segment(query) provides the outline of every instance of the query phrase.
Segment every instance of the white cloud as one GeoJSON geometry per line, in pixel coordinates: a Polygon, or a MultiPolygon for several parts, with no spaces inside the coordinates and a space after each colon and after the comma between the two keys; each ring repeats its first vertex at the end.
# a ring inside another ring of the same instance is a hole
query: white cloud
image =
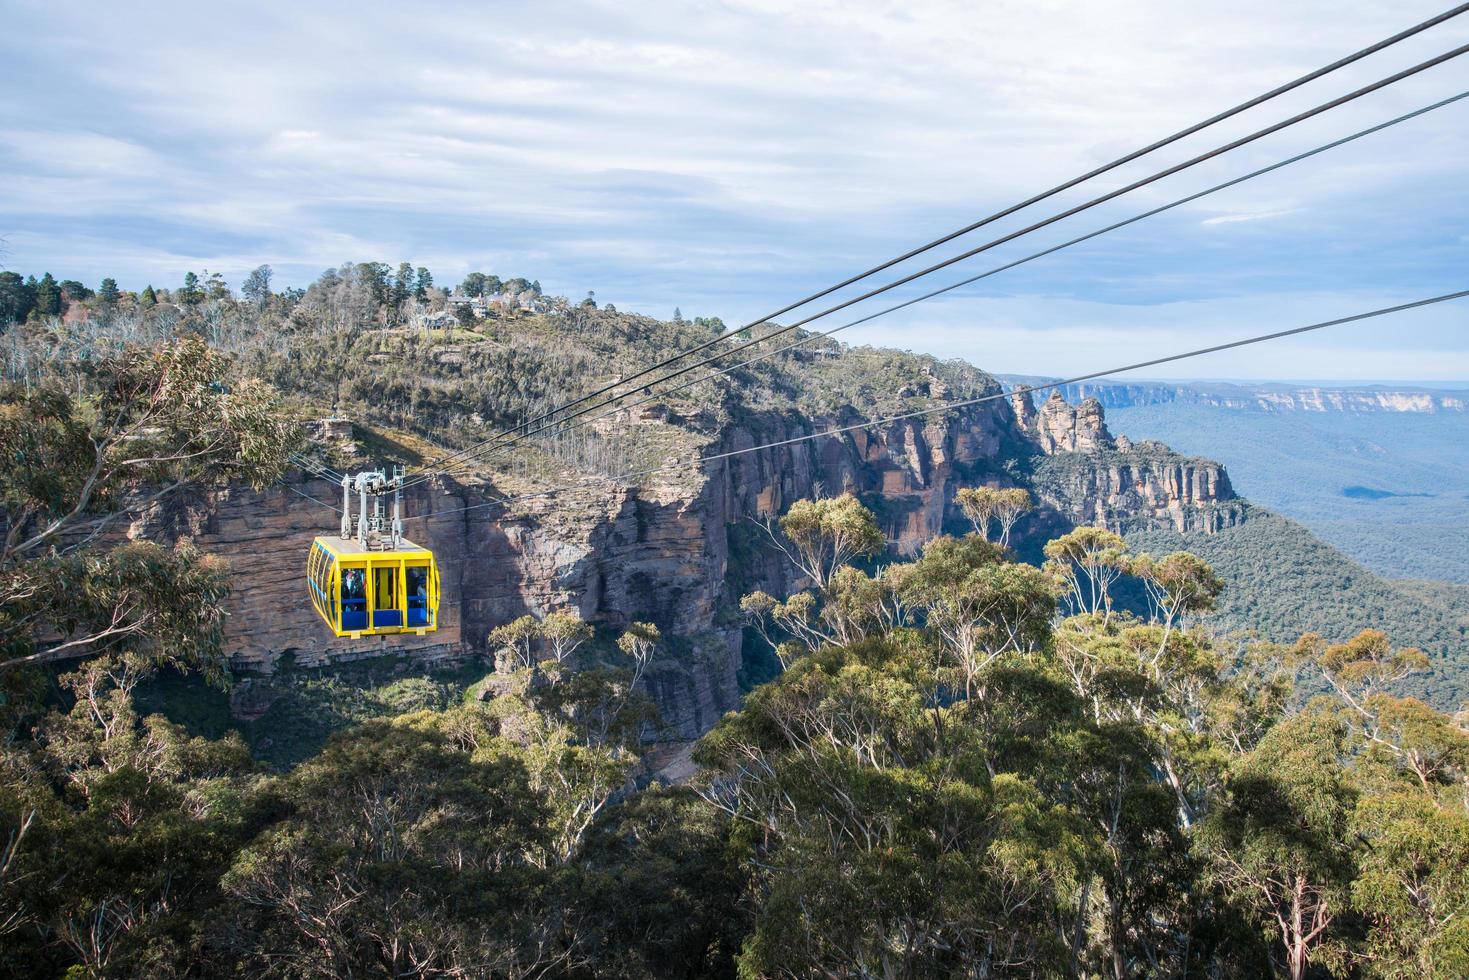
{"type": "Polygon", "coordinates": [[[1266,211],[1237,213],[1217,216],[1203,220],[1201,224],[1205,226],[1211,226],[1249,222],[1265,221],[1297,213],[1299,209],[1292,208],[1266,211]]]}
{"type": "MultiPolygon", "coordinates": [[[[137,9],[95,2],[16,5],[0,46],[0,233],[10,237],[10,265],[83,277],[155,278],[205,264],[235,277],[262,261],[277,265],[284,282],[346,259],[414,260],[454,274],[487,263],[577,295],[589,287],[625,308],[751,317],[1439,11],[1436,2],[1176,5],[1163,0],[1012,4],[730,1],[419,6],[358,3],[349,17],[334,8],[271,1],[199,11],[180,0],[137,9]]],[[[1188,209],[1189,224],[1162,218],[993,283],[1023,293],[1034,312],[1013,327],[1039,345],[1073,301],[1167,310],[1180,293],[1199,297],[1199,310],[1224,310],[1240,296],[1281,304],[1351,290],[1427,286],[1435,271],[1464,267],[1464,240],[1443,230],[1469,217],[1461,163],[1469,154],[1469,105],[1459,105],[1188,209]]],[[[1447,94],[1464,76],[1441,68],[1058,227],[1058,233],[1100,225],[1447,94]]],[[[1111,188],[1465,40],[1466,17],[1098,181],[1111,188]]],[[[969,316],[1007,315],[993,303],[968,304],[969,316]]]]}

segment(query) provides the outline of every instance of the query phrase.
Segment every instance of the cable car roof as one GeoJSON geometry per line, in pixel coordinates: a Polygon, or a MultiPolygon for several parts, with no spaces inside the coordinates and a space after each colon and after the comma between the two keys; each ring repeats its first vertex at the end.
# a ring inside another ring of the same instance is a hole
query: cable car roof
{"type": "Polygon", "coordinates": [[[393,555],[411,555],[415,557],[431,557],[431,550],[418,545],[406,539],[400,539],[400,548],[382,547],[370,547],[364,548],[356,538],[345,539],[335,536],[318,536],[314,540],[328,551],[340,558],[359,557],[377,557],[393,555]]]}

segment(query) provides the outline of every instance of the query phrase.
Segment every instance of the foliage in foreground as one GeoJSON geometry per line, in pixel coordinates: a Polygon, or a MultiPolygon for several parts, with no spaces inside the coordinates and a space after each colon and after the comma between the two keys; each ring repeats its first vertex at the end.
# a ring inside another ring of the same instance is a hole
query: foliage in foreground
{"type": "MultiPolygon", "coordinates": [[[[99,291],[96,324],[58,323],[43,281],[44,317],[5,335],[9,383],[0,395],[5,531],[0,683],[0,971],[12,976],[831,977],[1284,975],[1461,976],[1469,972],[1468,739],[1463,722],[1401,694],[1426,661],[1372,630],[1345,641],[1230,647],[1202,628],[1222,584],[1205,562],[1183,551],[1152,559],[1102,529],[1084,528],[1048,544],[1044,569],[1014,563],[1005,548],[1025,494],[977,487],[959,501],[976,534],[933,541],[919,560],[870,573],[854,565],[883,544],[874,518],[852,497],[800,502],[768,533],[807,585],[790,596],[748,595],[741,606],[786,669],[697,747],[705,771],[691,788],[639,790],[640,752],[656,725],[639,684],[660,634],[640,623],[621,639],[619,665],[589,663],[586,625],[565,616],[516,621],[495,632],[499,668],[482,686],[491,697],[355,726],[287,775],[259,771],[238,738],[204,739],[137,709],[136,685],[162,663],[217,670],[219,569],[196,552],[114,544],[114,516],[191,484],[226,476],[267,483],[282,468],[291,443],[270,389],[236,379],[218,350],[233,350],[282,387],[343,404],[371,403],[395,421],[439,430],[473,413],[495,425],[518,421],[574,379],[707,338],[713,324],[656,323],[596,308],[559,309],[556,342],[540,317],[498,316],[459,350],[404,329],[410,279],[371,265],[332,271],[302,296],[255,290],[244,313],[216,282],[187,282],[166,311],[155,294],[124,317],[115,288],[99,291]],[[32,664],[90,654],[62,679],[61,706],[49,708],[32,664]],[[1137,581],[1148,611],[1125,614],[1113,591],[1137,581]],[[157,331],[157,351],[112,344],[126,331],[157,331]],[[1330,696],[1302,705],[1294,685],[1303,673],[1330,696]],[[37,350],[77,370],[35,373],[37,350]],[[343,356],[367,347],[392,365],[343,356]]],[[[914,396],[916,360],[887,355],[884,373],[844,379],[839,363],[765,365],[746,378],[765,408],[790,406],[796,372],[818,373],[831,397],[872,405],[914,396]]],[[[724,408],[721,391],[688,398],[689,412],[724,408]]]]}
{"type": "Polygon", "coordinates": [[[259,487],[278,478],[299,438],[296,424],[282,414],[272,389],[253,380],[230,380],[226,359],[194,335],[154,349],[120,346],[78,357],[32,383],[0,382],[0,531],[0,670],[100,653],[145,655],[219,674],[220,598],[227,586],[222,568],[184,543],[172,551],[148,542],[118,543],[120,519],[127,513],[145,513],[186,487],[224,478],[242,479],[259,487]]]}
{"type": "Polygon", "coordinates": [[[1115,534],[1085,527],[1048,544],[1044,572],[1015,566],[980,536],[933,541],[918,561],[870,576],[853,568],[819,569],[824,552],[802,536],[816,512],[848,513],[851,504],[840,499],[807,504],[793,520],[788,544],[813,587],[781,601],[756,594],[745,603],[789,668],[702,741],[697,757],[707,768],[706,800],[727,814],[751,875],[753,925],[739,962],[750,976],[1080,976],[1277,975],[1460,976],[1465,968],[1465,847],[1469,736],[1461,722],[1393,691],[1428,661],[1373,630],[1336,645],[1309,634],[1293,646],[1224,647],[1198,624],[1220,595],[1220,579],[1194,555],[1135,556],[1115,534]],[[1139,578],[1150,607],[1142,617],[1118,612],[1111,591],[1126,577],[1139,578]],[[1301,707],[1291,690],[1302,672],[1317,677],[1333,694],[1301,707]],[[1071,615],[1061,619],[1033,593],[1042,574],[1071,615]]]}
{"type": "Polygon", "coordinates": [[[850,496],[800,503],[770,534],[798,567],[808,588],[783,598],[752,594],[743,607],[787,667],[697,745],[702,776],[685,789],[639,789],[639,752],[657,725],[640,690],[643,668],[663,638],[645,623],[628,628],[612,664],[589,658],[586,626],[566,616],[512,623],[496,632],[499,668],[466,703],[370,722],[343,733],[288,775],[262,773],[237,737],[209,741],[135,709],[133,689],[160,662],[152,648],[110,650],[64,677],[64,708],[42,709],[42,691],[25,668],[4,671],[6,743],[0,755],[0,972],[17,976],[803,977],[1310,975],[1459,977],[1469,965],[1468,735],[1460,721],[1393,692],[1426,658],[1371,631],[1339,644],[1308,635],[1293,645],[1223,646],[1201,626],[1221,588],[1211,568],[1190,554],[1135,555],[1117,535],[1087,527],[1050,543],[1044,568],[1023,565],[979,534],[933,540],[918,560],[869,573],[848,563],[873,551],[875,520],[850,496]],[[1123,613],[1111,593],[1125,577],[1140,580],[1148,612],[1123,613]],[[1305,671],[1333,693],[1301,706],[1292,687],[1305,671]]]}

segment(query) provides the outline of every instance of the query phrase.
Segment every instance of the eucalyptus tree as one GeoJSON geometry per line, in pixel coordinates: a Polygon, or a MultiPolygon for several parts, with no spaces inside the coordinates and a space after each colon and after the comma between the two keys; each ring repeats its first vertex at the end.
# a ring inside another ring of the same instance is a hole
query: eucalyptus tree
{"type": "Polygon", "coordinates": [[[1046,643],[1056,601],[1050,582],[1036,569],[1004,560],[1002,548],[975,534],[960,539],[940,537],[926,544],[922,557],[911,564],[902,592],[909,606],[920,611],[922,620],[959,665],[967,698],[978,696],[979,677],[991,663],[1004,655],[1034,653],[1046,643]]]}
{"type": "Polygon", "coordinates": [[[1162,645],[1166,645],[1176,624],[1185,616],[1201,614],[1210,611],[1224,588],[1224,582],[1205,561],[1192,553],[1179,551],[1160,559],[1144,554],[1136,556],[1126,566],[1126,572],[1141,581],[1149,600],[1153,618],[1163,626],[1162,645]]]}
{"type": "Polygon", "coordinates": [[[695,757],[711,770],[705,798],[729,815],[756,889],[755,927],[740,956],[741,968],[747,975],[925,976],[1056,975],[1067,965],[1061,925],[1071,920],[1067,898],[1085,853],[1074,818],[1049,803],[1025,774],[987,771],[979,744],[993,735],[979,726],[942,722],[957,708],[942,705],[933,668],[939,656],[918,634],[901,631],[889,637],[824,648],[800,659],[778,680],[752,693],[743,712],[729,716],[699,744],[695,757]]]}
{"type": "Polygon", "coordinates": [[[300,435],[269,387],[253,380],[226,381],[226,361],[197,337],[187,337],[155,350],[127,348],[69,365],[75,380],[54,378],[36,387],[0,386],[0,452],[13,463],[0,472],[0,497],[7,515],[0,564],[0,670],[110,650],[151,651],[157,656],[203,666],[217,653],[220,627],[218,601],[226,585],[222,569],[187,546],[171,549],[143,542],[115,545],[112,535],[119,521],[190,487],[232,478],[263,486],[281,474],[300,435]]]}
{"type": "Polygon", "coordinates": [[[540,623],[534,616],[525,615],[491,630],[487,638],[490,647],[504,656],[497,658],[497,667],[504,665],[511,669],[530,668],[536,664],[536,645],[540,637],[540,623]]]}
{"type": "Polygon", "coordinates": [[[1303,980],[1314,962],[1329,968],[1345,966],[1349,950],[1340,924],[1348,914],[1356,857],[1350,824],[1357,797],[1347,769],[1349,730],[1337,713],[1317,710],[1282,720],[1233,771],[1228,800],[1213,811],[1202,825],[1199,840],[1210,856],[1210,875],[1247,912],[1270,939],[1279,968],[1293,980],[1303,980]]]}
{"type": "Polygon", "coordinates": [[[1045,569],[1056,581],[1072,611],[1110,618],[1113,606],[1112,588],[1129,570],[1128,547],[1123,538],[1114,532],[1094,526],[1083,526],[1047,543],[1044,548],[1046,559],[1045,569]]]}
{"type": "Polygon", "coordinates": [[[537,856],[549,846],[546,803],[515,746],[500,736],[492,719],[471,707],[448,713],[423,712],[363,726],[335,739],[321,754],[285,778],[277,793],[289,813],[239,853],[222,884],[231,900],[231,926],[220,934],[217,956],[244,974],[279,969],[304,977],[363,975],[415,976],[456,975],[530,977],[567,958],[555,919],[535,902],[546,881],[537,856]]]}
{"type": "Polygon", "coordinates": [[[1030,493],[1022,487],[1001,489],[994,514],[999,526],[999,544],[1003,547],[1008,547],[1012,531],[1019,518],[1034,506],[1030,493]]]}
{"type": "Polygon", "coordinates": [[[955,501],[980,537],[988,541],[991,520],[998,522],[999,532],[997,540],[1001,547],[1008,547],[1011,532],[1019,518],[1033,506],[1029,492],[1022,488],[973,487],[959,489],[955,495],[955,501]]]}
{"type": "Polygon", "coordinates": [[[574,653],[593,637],[594,633],[592,626],[573,613],[563,612],[552,612],[542,619],[539,630],[542,639],[550,649],[552,659],[559,665],[566,666],[574,653]]]}
{"type": "Polygon", "coordinates": [[[779,535],[771,522],[761,523],[771,541],[815,588],[824,590],[837,570],[857,559],[875,556],[884,546],[885,540],[873,514],[848,492],[837,497],[796,501],[778,521],[779,535]]]}
{"type": "Polygon", "coordinates": [[[271,296],[271,283],[273,276],[273,269],[267,264],[263,264],[251,271],[244,280],[241,289],[241,295],[259,310],[263,310],[269,303],[271,296]]]}
{"type": "Polygon", "coordinates": [[[1429,668],[1428,658],[1414,648],[1395,648],[1383,632],[1369,629],[1346,641],[1330,645],[1315,635],[1303,637],[1295,652],[1320,670],[1341,707],[1340,716],[1355,740],[1351,780],[1358,795],[1350,824],[1356,842],[1357,875],[1351,886],[1352,906],[1369,924],[1357,955],[1366,975],[1384,977],[1461,977],[1469,968],[1469,760],[1469,725],[1412,697],[1395,694],[1393,688],[1406,677],[1429,668]]]}
{"type": "Polygon", "coordinates": [[[218,879],[256,827],[247,799],[257,782],[256,768],[239,736],[211,740],[191,735],[160,716],[140,717],[131,698],[134,687],[155,668],[147,658],[124,652],[91,658],[57,680],[70,707],[35,711],[0,746],[0,824],[6,844],[0,877],[0,970],[9,975],[60,975],[71,966],[88,976],[175,976],[198,952],[198,928],[220,896],[218,879]]]}
{"type": "Polygon", "coordinates": [[[984,540],[988,540],[990,521],[994,514],[997,503],[997,490],[987,487],[960,488],[955,495],[955,501],[964,515],[970,522],[975,533],[984,540]]]}

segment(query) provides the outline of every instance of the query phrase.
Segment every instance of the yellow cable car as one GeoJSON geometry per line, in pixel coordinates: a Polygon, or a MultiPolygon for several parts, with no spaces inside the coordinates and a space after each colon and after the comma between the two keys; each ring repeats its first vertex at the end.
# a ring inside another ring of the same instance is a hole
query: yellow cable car
{"type": "Polygon", "coordinates": [[[366,636],[410,633],[421,635],[437,630],[441,582],[432,551],[402,538],[397,489],[401,482],[401,472],[389,482],[382,473],[369,473],[343,479],[344,503],[341,536],[316,536],[308,555],[306,574],[312,604],[336,636],[356,639],[366,636]],[[381,495],[389,488],[395,489],[394,513],[390,529],[381,515],[381,495]],[[358,519],[354,522],[350,509],[351,489],[355,484],[363,501],[358,519]],[[368,516],[367,495],[375,497],[374,515],[368,516]]]}
{"type": "Polygon", "coordinates": [[[441,582],[432,552],[403,539],[398,549],[386,551],[363,550],[357,542],[317,536],[308,557],[307,576],[314,607],[337,636],[356,639],[363,636],[408,633],[422,635],[437,629],[441,582]]]}

